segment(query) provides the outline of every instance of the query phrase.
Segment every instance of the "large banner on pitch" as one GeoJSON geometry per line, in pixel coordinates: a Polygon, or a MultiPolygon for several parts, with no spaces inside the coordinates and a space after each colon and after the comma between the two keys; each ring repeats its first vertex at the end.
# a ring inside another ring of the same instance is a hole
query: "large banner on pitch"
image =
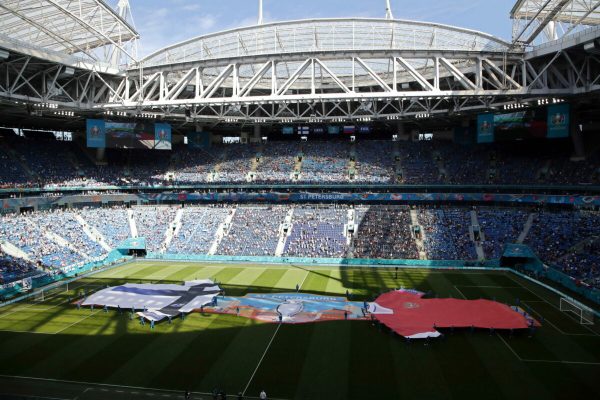
{"type": "Polygon", "coordinates": [[[494,142],[494,114],[489,113],[487,114],[482,114],[478,115],[477,122],[477,143],[490,143],[494,142]]]}
{"type": "Polygon", "coordinates": [[[547,138],[564,138],[569,137],[570,115],[570,104],[556,104],[548,106],[547,133],[547,138]]]}
{"type": "Polygon", "coordinates": [[[102,148],[106,147],[106,137],[105,120],[88,119],[86,123],[87,143],[87,148],[102,148]]]}

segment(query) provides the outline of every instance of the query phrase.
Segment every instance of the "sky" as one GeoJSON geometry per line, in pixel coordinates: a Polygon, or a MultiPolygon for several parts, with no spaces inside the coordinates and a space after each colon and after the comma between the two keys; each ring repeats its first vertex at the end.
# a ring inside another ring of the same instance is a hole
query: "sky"
{"type": "MultiPolygon", "coordinates": [[[[161,48],[196,36],[238,27],[257,24],[258,0],[130,0],[134,24],[141,36],[138,53],[141,57],[161,48]]],[[[511,35],[511,22],[509,18],[509,12],[516,0],[391,0],[393,14],[396,19],[406,19],[442,23],[482,31],[509,40],[511,35]]],[[[344,17],[374,17],[381,18],[385,16],[385,0],[264,0],[264,22],[270,22],[311,18],[344,17]]],[[[114,7],[119,0],[107,0],[114,7]]]]}

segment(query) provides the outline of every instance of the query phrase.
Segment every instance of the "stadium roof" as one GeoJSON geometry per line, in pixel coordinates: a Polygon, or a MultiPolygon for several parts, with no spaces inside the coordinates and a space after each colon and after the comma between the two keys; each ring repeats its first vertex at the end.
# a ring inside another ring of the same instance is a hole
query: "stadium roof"
{"type": "Polygon", "coordinates": [[[341,19],[315,19],[279,22],[234,29],[198,37],[163,48],[149,55],[140,61],[145,67],[216,59],[287,53],[369,50],[444,50],[455,51],[494,52],[509,51],[510,44],[491,35],[471,30],[440,24],[402,20],[353,18],[341,19]]]}
{"type": "Polygon", "coordinates": [[[0,5],[0,23],[2,35],[22,42],[32,43],[39,47],[49,50],[70,54],[83,53],[93,57],[91,50],[108,45],[117,45],[140,37],[137,31],[122,18],[109,6],[102,0],[1,0],[0,5]]]}
{"type": "Polygon", "coordinates": [[[573,24],[578,24],[590,26],[600,25],[600,1],[596,0],[518,0],[511,11],[511,18],[516,19],[538,19],[573,24]]]}

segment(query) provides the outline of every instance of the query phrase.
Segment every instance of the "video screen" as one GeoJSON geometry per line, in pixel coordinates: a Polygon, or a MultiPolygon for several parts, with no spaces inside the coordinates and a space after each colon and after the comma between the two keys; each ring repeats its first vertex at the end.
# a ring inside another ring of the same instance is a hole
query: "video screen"
{"type": "Polygon", "coordinates": [[[87,147],[94,148],[141,149],[172,150],[172,136],[171,125],[164,123],[142,122],[121,122],[98,120],[90,120],[87,120],[87,147]]]}
{"type": "Polygon", "coordinates": [[[150,123],[132,123],[110,122],[107,121],[105,125],[107,147],[112,148],[117,148],[128,149],[132,148],[145,149],[153,149],[155,146],[155,141],[154,124],[150,123]]]}

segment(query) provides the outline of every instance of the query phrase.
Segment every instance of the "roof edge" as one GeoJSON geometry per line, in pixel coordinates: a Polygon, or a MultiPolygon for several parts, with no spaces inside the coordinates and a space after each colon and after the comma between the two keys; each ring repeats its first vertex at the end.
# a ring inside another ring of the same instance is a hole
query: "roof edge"
{"type": "Polygon", "coordinates": [[[393,23],[402,23],[410,25],[437,27],[464,33],[472,34],[481,36],[497,42],[507,47],[511,47],[511,43],[487,33],[475,30],[445,24],[411,20],[403,19],[367,18],[355,17],[357,18],[317,18],[272,22],[260,25],[253,25],[229,29],[194,37],[159,49],[140,59],[138,63],[142,63],[166,51],[204,39],[235,32],[247,31],[255,29],[265,28],[276,26],[297,24],[311,22],[330,22],[353,21],[363,22],[367,21],[393,23]]]}

